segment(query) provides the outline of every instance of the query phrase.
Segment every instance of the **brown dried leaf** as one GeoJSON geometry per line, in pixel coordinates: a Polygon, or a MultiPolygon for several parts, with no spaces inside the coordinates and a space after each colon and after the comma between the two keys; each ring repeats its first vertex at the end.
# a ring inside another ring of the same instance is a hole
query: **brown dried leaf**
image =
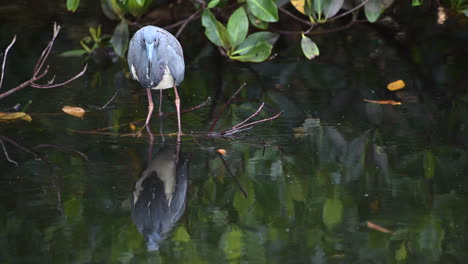
{"type": "Polygon", "coordinates": [[[75,116],[81,118],[85,115],[86,111],[82,108],[80,107],[64,106],[62,109],[62,111],[70,115],[75,116]]]}
{"type": "Polygon", "coordinates": [[[374,100],[362,99],[365,101],[371,103],[382,104],[397,105],[401,105],[401,102],[399,102],[391,100],[374,100]]]}
{"type": "Polygon", "coordinates": [[[391,91],[394,91],[402,89],[405,87],[405,84],[403,80],[399,80],[392,82],[387,85],[387,89],[391,91]]]}

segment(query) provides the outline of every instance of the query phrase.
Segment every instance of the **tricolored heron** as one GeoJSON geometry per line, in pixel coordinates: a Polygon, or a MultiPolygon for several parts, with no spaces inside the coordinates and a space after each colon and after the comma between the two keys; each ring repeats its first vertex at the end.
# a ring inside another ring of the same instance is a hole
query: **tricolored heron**
{"type": "Polygon", "coordinates": [[[128,62],[132,77],[140,83],[143,87],[147,89],[147,95],[149,103],[148,108],[148,114],[146,119],[145,126],[148,126],[154,107],[151,93],[151,89],[160,90],[160,99],[159,112],[161,113],[162,96],[162,89],[174,88],[176,109],[177,113],[179,134],[181,134],[180,107],[180,100],[176,86],[183,81],[184,77],[185,67],[182,47],[176,38],[169,32],[161,28],[154,26],[145,26],[136,32],[130,41],[128,55],[128,62]]]}

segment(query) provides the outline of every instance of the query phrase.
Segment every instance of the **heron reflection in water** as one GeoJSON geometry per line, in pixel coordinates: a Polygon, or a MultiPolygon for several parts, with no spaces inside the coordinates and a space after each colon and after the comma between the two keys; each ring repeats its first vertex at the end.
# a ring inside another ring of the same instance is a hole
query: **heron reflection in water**
{"type": "Polygon", "coordinates": [[[168,237],[169,234],[183,214],[185,210],[188,181],[188,161],[179,157],[175,146],[164,146],[149,163],[136,183],[133,195],[131,212],[133,221],[137,227],[138,231],[144,236],[147,243],[147,247],[149,251],[158,250],[161,242],[168,237]]]}

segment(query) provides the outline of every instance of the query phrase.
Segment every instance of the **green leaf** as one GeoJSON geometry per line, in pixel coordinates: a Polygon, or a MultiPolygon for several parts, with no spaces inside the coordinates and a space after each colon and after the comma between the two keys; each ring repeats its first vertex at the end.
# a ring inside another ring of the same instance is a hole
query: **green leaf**
{"type": "Polygon", "coordinates": [[[218,5],[220,1],[221,0],[211,0],[208,4],[207,8],[208,6],[208,8],[212,8],[218,5]]]}
{"type": "Polygon", "coordinates": [[[249,35],[239,46],[233,53],[233,55],[238,54],[243,55],[247,53],[252,49],[254,48],[262,42],[266,42],[268,44],[272,47],[276,41],[279,36],[279,35],[274,33],[263,31],[264,32],[259,32],[249,35]]]}
{"type": "Polygon", "coordinates": [[[326,0],[324,6],[324,14],[327,19],[332,17],[336,15],[336,14],[342,7],[344,3],[344,0],[326,0]]]}
{"type": "Polygon", "coordinates": [[[338,224],[342,222],[343,212],[343,205],[341,201],[337,198],[327,198],[325,202],[323,209],[323,221],[327,227],[328,229],[332,229],[338,224]]]}
{"type": "Polygon", "coordinates": [[[145,3],[145,0],[136,0],[137,4],[142,7],[145,3]]]}
{"type": "Polygon", "coordinates": [[[78,57],[82,56],[87,53],[87,51],[83,49],[78,49],[74,50],[71,50],[63,52],[58,56],[65,57],[78,57]]]}
{"type": "Polygon", "coordinates": [[[365,4],[364,9],[367,20],[371,23],[373,23],[377,20],[384,10],[384,1],[382,0],[370,0],[365,4]]]}
{"type": "Polygon", "coordinates": [[[308,58],[310,60],[318,56],[319,56],[319,50],[316,44],[308,37],[303,34],[302,33],[301,47],[303,52],[307,59],[308,58]]]}
{"type": "Polygon", "coordinates": [[[244,62],[261,62],[267,59],[271,53],[272,47],[273,46],[268,43],[264,41],[257,43],[254,47],[250,49],[246,52],[241,55],[237,56],[230,56],[231,59],[238,60],[244,62]]]}
{"type": "Polygon", "coordinates": [[[426,150],[424,154],[423,166],[424,170],[424,174],[426,179],[431,179],[434,177],[435,171],[435,166],[436,168],[435,161],[435,157],[432,151],[430,150],[426,150]]]}
{"type": "Polygon", "coordinates": [[[463,15],[468,16],[468,7],[465,8],[461,10],[459,10],[459,12],[465,14],[463,15]]]}
{"type": "Polygon", "coordinates": [[[434,262],[437,262],[443,252],[442,247],[442,243],[445,237],[445,231],[442,226],[439,219],[437,219],[434,217],[430,217],[429,221],[427,221],[422,230],[419,234],[419,238],[418,243],[421,250],[428,256],[434,260],[434,262]]]}
{"type": "Polygon", "coordinates": [[[407,259],[407,254],[406,245],[405,241],[403,241],[400,246],[398,250],[395,253],[395,259],[399,262],[401,262],[407,259]]]}
{"type": "Polygon", "coordinates": [[[75,12],[77,9],[79,5],[80,0],[67,0],[66,5],[67,3],[67,10],[73,12],[75,12]]]}
{"type": "Polygon", "coordinates": [[[145,13],[149,8],[152,2],[152,0],[143,0],[141,5],[139,0],[128,0],[127,4],[127,8],[130,13],[135,17],[139,17],[145,13]]]}
{"type": "Polygon", "coordinates": [[[313,6],[315,11],[318,15],[319,18],[321,18],[321,14],[323,13],[323,8],[325,0],[314,0],[313,2],[313,6]]]}
{"type": "Polygon", "coordinates": [[[274,22],[278,21],[278,12],[276,4],[271,0],[246,0],[248,9],[257,17],[262,20],[268,22],[274,22]]]}
{"type": "Polygon", "coordinates": [[[268,27],[268,22],[263,21],[255,16],[255,14],[254,16],[250,10],[247,10],[247,13],[250,23],[254,26],[260,29],[267,29],[268,27]]]}
{"type": "Polygon", "coordinates": [[[422,2],[422,0],[412,0],[412,6],[420,6],[422,2]]]}
{"type": "Polygon", "coordinates": [[[114,31],[113,35],[110,41],[113,47],[115,52],[120,56],[122,57],[124,56],[128,46],[129,38],[128,24],[124,21],[121,21],[117,26],[114,31]]]}
{"type": "Polygon", "coordinates": [[[63,206],[64,208],[64,213],[69,219],[73,219],[80,215],[81,213],[82,208],[81,204],[79,200],[75,198],[73,198],[71,199],[66,201],[63,206]]]}
{"type": "Polygon", "coordinates": [[[210,41],[214,44],[218,46],[221,46],[227,50],[229,49],[229,38],[226,30],[224,26],[218,21],[216,19],[212,13],[209,9],[205,9],[202,16],[202,24],[205,28],[205,34],[210,41]]]}
{"type": "Polygon", "coordinates": [[[244,246],[243,239],[244,233],[236,227],[232,227],[223,234],[219,243],[220,247],[221,247],[225,254],[225,256],[228,260],[232,260],[240,258],[242,255],[242,251],[244,246]]]}
{"type": "Polygon", "coordinates": [[[247,35],[249,26],[249,22],[246,13],[243,8],[244,7],[239,7],[230,17],[227,26],[227,32],[229,37],[229,41],[232,47],[234,48],[244,41],[247,35]]]}

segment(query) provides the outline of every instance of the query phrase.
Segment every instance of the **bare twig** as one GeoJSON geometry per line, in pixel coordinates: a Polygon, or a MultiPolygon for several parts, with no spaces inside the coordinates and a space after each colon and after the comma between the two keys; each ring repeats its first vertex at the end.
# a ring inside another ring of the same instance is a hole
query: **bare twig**
{"type": "Polygon", "coordinates": [[[295,20],[307,25],[308,25],[313,27],[314,25],[315,24],[311,22],[300,18],[291,13],[282,7],[279,7],[278,9],[295,20]]]}
{"type": "MultiPolygon", "coordinates": [[[[207,100],[206,100],[202,103],[196,106],[183,110],[181,110],[181,114],[184,113],[186,113],[200,108],[205,106],[211,101],[211,97],[208,97],[207,100]]],[[[175,115],[178,113],[163,113],[163,116],[168,116],[175,115]]]]}
{"type": "Polygon", "coordinates": [[[262,109],[264,106],[264,102],[262,102],[262,103],[258,109],[257,109],[255,113],[254,113],[249,117],[243,121],[232,127],[234,129],[242,125],[252,118],[256,116],[262,109]]]}
{"type": "Polygon", "coordinates": [[[179,29],[176,34],[175,36],[177,39],[182,32],[188,23],[193,20],[205,9],[201,8],[199,9],[185,20],[185,21],[179,29]]]}
{"type": "Polygon", "coordinates": [[[16,35],[15,35],[12,40],[11,42],[5,50],[3,60],[1,72],[0,83],[0,89],[2,86],[4,74],[4,70],[7,57],[9,51],[11,47],[12,47],[16,40],[16,35]]]}
{"type": "Polygon", "coordinates": [[[242,131],[242,129],[247,127],[252,126],[256,124],[261,123],[268,121],[273,120],[277,118],[284,113],[282,111],[277,114],[271,117],[256,121],[251,122],[243,125],[242,126],[234,127],[231,129],[227,131],[221,133],[221,136],[223,136],[227,134],[233,134],[242,131]]]}
{"type": "Polygon", "coordinates": [[[236,97],[243,87],[244,88],[246,85],[246,83],[243,83],[236,91],[231,97],[225,104],[221,110],[218,114],[211,126],[209,130],[209,133],[213,131],[213,129],[221,116],[227,107],[231,104],[232,100],[236,97]]]}
{"type": "Polygon", "coordinates": [[[364,6],[369,0],[364,0],[362,3],[347,11],[331,18],[326,21],[332,21],[342,17],[348,15],[348,14],[353,12],[364,6]]]}
{"type": "Polygon", "coordinates": [[[10,157],[6,149],[5,145],[1,139],[0,142],[1,146],[2,144],[3,151],[7,160],[8,161],[14,164],[16,165],[14,166],[18,166],[19,164],[17,162],[10,158],[10,157]]]}
{"type": "MultiPolygon", "coordinates": [[[[0,99],[10,95],[26,87],[30,86],[34,88],[53,88],[63,86],[80,77],[84,74],[87,68],[87,63],[84,67],[82,71],[73,77],[61,83],[57,84],[53,84],[55,77],[45,85],[35,83],[42,78],[48,73],[49,68],[48,64],[43,71],[42,69],[48,57],[53,46],[55,40],[60,30],[60,26],[54,23],[53,31],[53,35],[51,39],[43,50],[41,55],[37,61],[33,71],[32,77],[28,80],[24,82],[12,89],[4,93],[0,94],[0,99]]],[[[10,44],[5,53],[3,66],[4,66],[7,52],[9,48],[13,45],[14,41],[10,44]]],[[[1,79],[3,80],[3,76],[4,70],[2,66],[2,75],[1,79]]],[[[1,81],[0,86],[1,88],[1,81]]]]}
{"type": "Polygon", "coordinates": [[[117,91],[116,91],[109,101],[101,107],[101,109],[105,109],[115,98],[117,95],[117,91]]]}
{"type": "MultiPolygon", "coordinates": [[[[165,29],[171,29],[177,27],[186,23],[188,19],[187,17],[186,19],[184,19],[173,24],[166,26],[162,27],[165,29]]],[[[197,19],[202,15],[198,14],[197,15],[191,18],[191,20],[193,20],[197,19]]]]}
{"type": "Polygon", "coordinates": [[[81,72],[76,75],[73,77],[61,83],[52,85],[42,85],[34,83],[31,83],[31,87],[35,88],[44,89],[55,88],[61,86],[63,86],[67,84],[80,77],[86,72],[87,68],[87,64],[86,64],[81,72]]]}

